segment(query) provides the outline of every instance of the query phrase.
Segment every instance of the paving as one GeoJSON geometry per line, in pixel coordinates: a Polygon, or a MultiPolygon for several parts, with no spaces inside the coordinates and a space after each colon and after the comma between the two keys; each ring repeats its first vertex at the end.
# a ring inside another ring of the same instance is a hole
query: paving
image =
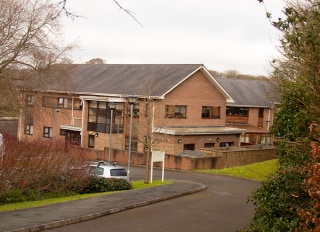
{"type": "Polygon", "coordinates": [[[27,209],[4,212],[0,212],[0,231],[13,232],[34,232],[89,220],[127,210],[143,206],[202,191],[206,189],[206,186],[202,184],[193,182],[176,181],[171,184],[141,189],[124,191],[85,199],[72,201],[27,209]]]}

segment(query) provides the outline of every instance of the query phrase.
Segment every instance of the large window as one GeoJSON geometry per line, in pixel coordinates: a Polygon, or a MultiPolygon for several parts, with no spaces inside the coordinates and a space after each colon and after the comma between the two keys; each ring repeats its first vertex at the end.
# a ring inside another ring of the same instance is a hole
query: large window
{"type": "Polygon", "coordinates": [[[165,116],[168,118],[186,118],[187,105],[166,105],[165,108],[165,116]]]}
{"type": "Polygon", "coordinates": [[[240,116],[248,116],[249,114],[249,108],[247,107],[232,107],[228,106],[226,110],[227,115],[240,116]]]}
{"type": "Polygon", "coordinates": [[[220,107],[204,106],[202,106],[202,118],[204,118],[219,119],[220,117],[220,107]]]}
{"type": "MultiPolygon", "coordinates": [[[[109,107],[107,102],[94,101],[90,101],[89,103],[88,116],[88,131],[93,131],[106,133],[110,133],[111,114],[111,110],[109,107]]],[[[113,111],[112,118],[112,133],[123,133],[123,103],[117,103],[116,107],[113,111]]]]}
{"type": "Polygon", "coordinates": [[[48,96],[44,96],[42,99],[42,105],[43,107],[54,108],[61,108],[66,109],[81,110],[82,108],[82,104],[81,100],[77,97],[64,97],[48,96]]]}

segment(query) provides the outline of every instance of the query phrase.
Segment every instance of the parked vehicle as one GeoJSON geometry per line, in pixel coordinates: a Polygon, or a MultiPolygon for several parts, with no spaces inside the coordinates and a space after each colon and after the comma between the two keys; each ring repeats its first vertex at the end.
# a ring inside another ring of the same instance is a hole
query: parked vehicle
{"type": "Polygon", "coordinates": [[[94,162],[90,163],[89,168],[89,174],[94,175],[95,175],[106,178],[110,178],[125,179],[127,180],[128,177],[126,169],[120,166],[116,165],[116,163],[110,163],[102,161],[96,161],[98,162],[94,162]]]}

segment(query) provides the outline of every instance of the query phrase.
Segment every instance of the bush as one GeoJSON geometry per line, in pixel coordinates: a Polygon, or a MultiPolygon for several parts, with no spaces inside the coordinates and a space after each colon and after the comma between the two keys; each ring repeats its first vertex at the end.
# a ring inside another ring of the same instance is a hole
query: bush
{"type": "Polygon", "coordinates": [[[0,195],[0,203],[3,204],[9,204],[13,203],[26,201],[26,197],[22,190],[20,189],[16,189],[6,192],[1,192],[0,195]]]}
{"type": "Polygon", "coordinates": [[[102,177],[96,176],[90,176],[89,179],[90,180],[88,186],[87,186],[80,192],[83,193],[96,193],[101,192],[114,191],[127,190],[132,189],[132,185],[127,181],[124,179],[107,179],[102,177]]]}
{"type": "Polygon", "coordinates": [[[49,192],[43,191],[45,192],[39,192],[32,190],[14,189],[16,190],[12,190],[5,192],[0,192],[0,205],[16,203],[20,202],[33,201],[47,199],[52,198],[69,196],[79,194],[77,193],[72,191],[56,192],[49,192]]]}
{"type": "Polygon", "coordinates": [[[125,180],[120,180],[116,179],[110,180],[102,179],[91,176],[86,172],[86,165],[89,162],[85,159],[86,155],[84,150],[74,147],[70,147],[66,150],[63,142],[61,143],[54,141],[51,143],[47,141],[18,141],[5,136],[5,145],[6,149],[5,154],[2,158],[0,164],[0,204],[5,204],[18,202],[38,200],[71,195],[77,193],[91,193],[131,189],[131,185],[125,180]]]}

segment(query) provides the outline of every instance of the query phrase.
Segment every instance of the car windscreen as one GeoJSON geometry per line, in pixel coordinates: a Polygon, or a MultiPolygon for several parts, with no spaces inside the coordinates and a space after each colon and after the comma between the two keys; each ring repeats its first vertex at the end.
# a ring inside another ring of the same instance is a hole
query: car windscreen
{"type": "Polygon", "coordinates": [[[127,176],[127,173],[125,169],[121,168],[117,169],[111,169],[110,171],[110,175],[113,176],[127,176]]]}
{"type": "Polygon", "coordinates": [[[100,167],[90,167],[89,172],[90,174],[97,175],[103,175],[104,171],[104,169],[100,167]]]}

